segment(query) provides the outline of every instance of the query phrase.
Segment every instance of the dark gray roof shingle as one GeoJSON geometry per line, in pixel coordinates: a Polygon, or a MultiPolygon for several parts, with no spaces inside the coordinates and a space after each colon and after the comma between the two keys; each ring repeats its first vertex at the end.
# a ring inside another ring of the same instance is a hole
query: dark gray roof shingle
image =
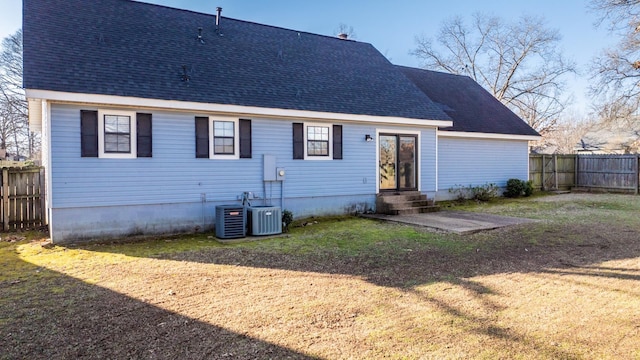
{"type": "Polygon", "coordinates": [[[100,94],[183,101],[353,114],[439,120],[451,119],[370,44],[345,40],[221,17],[222,37],[215,32],[215,16],[127,0],[23,0],[24,60],[24,88],[79,93],[100,94]],[[202,27],[203,44],[197,40],[198,27],[202,27]],[[181,81],[185,65],[190,81],[181,81]]]}
{"type": "Polygon", "coordinates": [[[407,67],[395,66],[400,70],[433,101],[439,104],[442,110],[453,119],[453,126],[440,130],[453,131],[491,133],[514,135],[526,135],[539,136],[539,134],[515,114],[470,77],[407,67]]]}

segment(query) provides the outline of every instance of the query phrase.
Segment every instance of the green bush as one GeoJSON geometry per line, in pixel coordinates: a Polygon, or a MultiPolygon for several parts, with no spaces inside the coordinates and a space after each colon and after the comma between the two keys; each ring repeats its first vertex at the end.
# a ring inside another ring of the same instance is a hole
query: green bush
{"type": "Polygon", "coordinates": [[[448,193],[454,194],[455,198],[456,201],[461,202],[467,199],[468,197],[468,188],[461,185],[456,185],[448,189],[448,193]]]}
{"type": "Polygon", "coordinates": [[[456,185],[449,189],[449,193],[454,194],[457,201],[461,202],[467,199],[472,199],[478,201],[485,202],[490,200],[498,196],[499,189],[497,185],[493,183],[488,183],[483,185],[474,186],[468,185],[470,186],[465,187],[461,185],[456,185]]]}
{"type": "Polygon", "coordinates": [[[530,196],[533,192],[533,181],[525,181],[518,179],[513,178],[508,180],[506,188],[503,194],[505,197],[514,198],[522,196],[530,196]]]}
{"type": "Polygon", "coordinates": [[[533,185],[533,181],[530,180],[525,182],[524,195],[526,197],[530,196],[533,194],[534,190],[533,185]]]}
{"type": "Polygon", "coordinates": [[[485,202],[489,201],[494,198],[498,196],[499,189],[497,185],[493,183],[488,183],[488,184],[470,187],[470,191],[473,199],[478,201],[485,202]]]}
{"type": "Polygon", "coordinates": [[[506,188],[503,194],[505,197],[514,198],[521,196],[523,194],[525,187],[525,183],[519,179],[514,178],[507,180],[506,188]]]}
{"type": "Polygon", "coordinates": [[[283,231],[284,232],[288,232],[290,224],[293,222],[293,213],[290,211],[285,209],[282,213],[283,231]]]}

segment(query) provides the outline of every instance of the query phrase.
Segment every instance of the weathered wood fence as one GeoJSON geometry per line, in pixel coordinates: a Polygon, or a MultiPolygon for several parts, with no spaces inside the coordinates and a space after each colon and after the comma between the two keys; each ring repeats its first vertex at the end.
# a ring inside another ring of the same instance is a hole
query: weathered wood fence
{"type": "Polygon", "coordinates": [[[580,188],[588,190],[617,191],[638,194],[640,187],[640,155],[535,155],[531,154],[529,160],[529,177],[537,190],[568,190],[572,188],[580,188]]]}
{"type": "Polygon", "coordinates": [[[2,218],[2,231],[34,229],[46,225],[45,217],[44,194],[45,185],[44,176],[44,170],[41,168],[2,168],[1,175],[2,187],[0,187],[0,196],[2,200],[0,206],[0,214],[2,218]]]}

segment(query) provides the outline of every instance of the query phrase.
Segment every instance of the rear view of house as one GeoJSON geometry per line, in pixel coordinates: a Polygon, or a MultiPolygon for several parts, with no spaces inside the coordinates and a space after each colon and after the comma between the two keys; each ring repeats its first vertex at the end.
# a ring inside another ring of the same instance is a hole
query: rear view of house
{"type": "Polygon", "coordinates": [[[394,66],[370,44],[231,19],[217,14],[204,14],[126,0],[24,0],[24,83],[29,101],[30,124],[43,133],[43,157],[47,178],[47,207],[51,235],[54,243],[123,235],[208,230],[215,224],[215,205],[239,203],[243,195],[258,204],[272,204],[291,210],[297,217],[374,210],[377,195],[386,192],[418,191],[432,198],[446,198],[452,184],[504,183],[512,177],[527,179],[528,141],[539,138],[537,133],[468,78],[394,66]]]}

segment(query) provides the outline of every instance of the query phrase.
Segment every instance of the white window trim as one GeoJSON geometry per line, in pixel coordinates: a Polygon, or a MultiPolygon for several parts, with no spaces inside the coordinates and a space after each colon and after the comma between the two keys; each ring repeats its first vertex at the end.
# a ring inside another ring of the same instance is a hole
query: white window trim
{"type": "Polygon", "coordinates": [[[210,159],[215,159],[232,160],[239,159],[239,118],[216,116],[209,116],[209,149],[210,159]],[[223,155],[217,154],[219,155],[214,154],[214,121],[234,122],[234,155],[229,155],[225,154],[223,155]]]}
{"type": "Polygon", "coordinates": [[[303,127],[304,155],[304,160],[309,160],[322,161],[333,160],[333,124],[323,123],[310,123],[305,122],[303,127]],[[308,131],[308,127],[324,127],[328,128],[329,139],[328,142],[328,156],[308,156],[307,145],[308,131]]]}
{"type": "Polygon", "coordinates": [[[113,110],[105,109],[98,109],[98,142],[99,158],[133,159],[137,158],[137,125],[136,112],[134,111],[113,110]],[[127,116],[131,118],[130,128],[130,153],[109,153],[104,151],[104,139],[105,135],[104,126],[104,116],[107,115],[127,116]]]}

